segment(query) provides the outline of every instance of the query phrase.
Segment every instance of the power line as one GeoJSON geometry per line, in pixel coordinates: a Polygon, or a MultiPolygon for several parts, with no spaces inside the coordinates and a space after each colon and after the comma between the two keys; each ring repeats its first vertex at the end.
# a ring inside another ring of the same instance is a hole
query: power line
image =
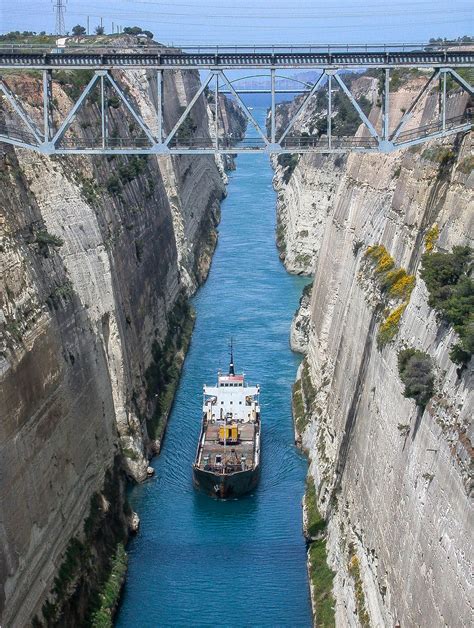
{"type": "Polygon", "coordinates": [[[55,31],[56,35],[65,35],[65,25],[64,16],[66,1],[68,0],[55,0],[56,4],[54,6],[54,10],[56,13],[56,20],[55,31]]]}

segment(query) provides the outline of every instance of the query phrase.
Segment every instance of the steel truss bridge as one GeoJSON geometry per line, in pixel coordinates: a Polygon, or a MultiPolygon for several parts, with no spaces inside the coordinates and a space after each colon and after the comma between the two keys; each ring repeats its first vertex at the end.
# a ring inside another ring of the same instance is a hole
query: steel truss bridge
{"type": "Polygon", "coordinates": [[[459,74],[459,68],[474,68],[474,47],[411,45],[387,46],[221,47],[170,48],[151,46],[122,50],[79,46],[55,49],[21,45],[0,46],[0,92],[20,122],[16,127],[10,123],[0,125],[0,141],[51,155],[93,154],[152,154],[167,155],[190,154],[230,154],[251,152],[280,153],[304,153],[387,152],[470,130],[472,123],[469,106],[463,116],[449,117],[447,103],[447,80],[451,79],[472,97],[473,85],[459,74]],[[256,131],[256,139],[240,141],[219,133],[219,97],[214,97],[214,137],[181,137],[179,131],[190,115],[197,101],[212,84],[215,94],[229,94],[256,131]],[[381,71],[382,128],[377,131],[344,81],[344,72],[369,68],[381,71]],[[177,70],[200,72],[203,80],[172,129],[164,130],[163,105],[166,99],[164,76],[177,70]],[[415,68],[428,70],[426,83],[399,120],[391,120],[390,87],[391,71],[404,68],[415,68]],[[60,70],[76,71],[85,69],[93,71],[92,77],[61,122],[53,124],[53,72],[60,70]],[[135,104],[121,86],[113,72],[125,73],[138,70],[146,71],[152,87],[156,118],[153,125],[146,124],[135,104]],[[42,72],[42,95],[43,121],[39,126],[22,102],[22,98],[9,84],[10,75],[33,70],[42,72]],[[363,136],[340,137],[333,133],[333,88],[346,95],[366,130],[363,136]],[[100,131],[94,141],[79,137],[68,138],[67,134],[93,90],[99,88],[100,131]],[[327,129],[324,135],[291,134],[296,124],[309,116],[317,89],[327,90],[327,129]],[[108,98],[112,95],[133,118],[137,130],[128,138],[112,137],[108,130],[108,98]],[[435,121],[418,128],[408,128],[418,102],[434,87],[438,90],[439,112],[435,121]],[[241,96],[250,93],[267,93],[271,102],[268,128],[261,128],[241,96]],[[300,94],[297,109],[282,129],[276,129],[276,95],[282,93],[300,94]],[[267,82],[264,88],[239,87],[238,82],[253,76],[231,80],[228,72],[247,70],[266,74],[267,82]],[[300,81],[280,73],[296,70],[314,71],[318,77],[314,82],[300,81]],[[278,86],[278,80],[285,80],[285,89],[278,86]],[[294,81],[295,87],[289,89],[287,81],[294,81]]]}

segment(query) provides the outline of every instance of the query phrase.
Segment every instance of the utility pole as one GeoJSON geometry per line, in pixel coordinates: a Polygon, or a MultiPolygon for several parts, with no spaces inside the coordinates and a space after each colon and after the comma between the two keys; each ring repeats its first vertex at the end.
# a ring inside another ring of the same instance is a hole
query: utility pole
{"type": "Polygon", "coordinates": [[[87,19],[87,35],[90,35],[90,17],[88,14],[87,19]]]}
{"type": "Polygon", "coordinates": [[[66,3],[67,0],[55,0],[54,9],[56,13],[56,25],[55,27],[56,35],[65,35],[65,26],[64,15],[66,3]]]}

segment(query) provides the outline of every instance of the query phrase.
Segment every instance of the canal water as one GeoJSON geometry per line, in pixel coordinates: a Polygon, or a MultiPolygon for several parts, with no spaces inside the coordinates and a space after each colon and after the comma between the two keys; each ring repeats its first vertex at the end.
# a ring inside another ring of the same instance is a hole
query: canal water
{"type": "MultiPolygon", "coordinates": [[[[130,499],[141,520],[140,533],[128,544],[129,568],[122,602],[115,624],[118,628],[193,627],[310,627],[311,619],[304,540],[302,535],[301,508],[307,463],[294,444],[291,410],[291,387],[300,358],[289,349],[290,323],[306,280],[287,274],[279,260],[275,244],[275,193],[272,187],[272,169],[267,155],[239,155],[237,171],[230,173],[227,199],[223,203],[218,245],[208,279],[193,301],[197,314],[196,324],[161,453],[153,462],[156,474],[152,480],[132,489],[130,499]],[[217,501],[193,490],[191,468],[199,435],[203,384],[215,384],[218,368],[228,368],[228,343],[231,335],[235,342],[235,363],[237,372],[244,371],[249,382],[261,384],[262,448],[262,471],[260,484],[253,494],[237,500],[217,501]]],[[[266,109],[256,106],[253,113],[263,125],[266,109]]],[[[255,131],[249,127],[248,135],[255,137],[255,131]]]]}

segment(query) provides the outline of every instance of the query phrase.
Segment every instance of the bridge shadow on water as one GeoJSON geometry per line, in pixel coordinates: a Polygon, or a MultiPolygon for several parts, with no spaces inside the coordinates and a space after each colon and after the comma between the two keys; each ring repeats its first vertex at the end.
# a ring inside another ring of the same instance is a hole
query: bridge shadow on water
{"type": "MultiPolygon", "coordinates": [[[[306,568],[306,554],[301,521],[301,506],[307,462],[294,445],[291,412],[291,387],[300,358],[290,351],[288,341],[291,320],[306,280],[286,273],[279,259],[275,244],[275,193],[272,187],[272,171],[267,155],[239,156],[236,172],[230,174],[229,194],[223,205],[219,241],[208,280],[194,299],[197,321],[160,456],[153,461],[156,477],[130,491],[130,502],[141,518],[140,534],[129,543],[129,570],[116,625],[121,628],[168,626],[275,626],[310,627],[311,617],[306,568]],[[262,474],[260,484],[253,494],[237,500],[217,501],[193,490],[191,468],[198,440],[201,416],[202,385],[215,383],[217,368],[226,368],[228,362],[227,345],[232,334],[236,342],[235,356],[236,370],[245,372],[250,383],[260,383],[262,391],[262,474]]],[[[266,108],[256,106],[253,113],[264,126],[266,108]]]]}

